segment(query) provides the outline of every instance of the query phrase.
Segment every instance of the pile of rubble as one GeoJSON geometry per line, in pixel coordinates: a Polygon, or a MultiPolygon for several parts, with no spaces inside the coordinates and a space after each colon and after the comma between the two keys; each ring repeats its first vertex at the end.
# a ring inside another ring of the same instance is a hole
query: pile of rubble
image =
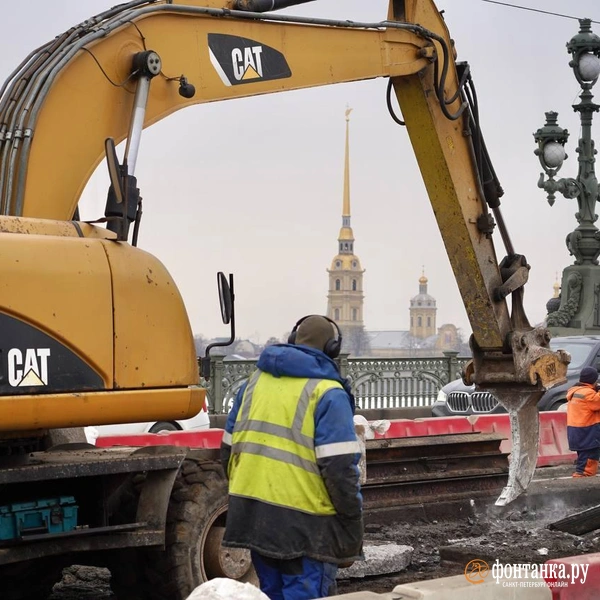
{"type": "Polygon", "coordinates": [[[367,590],[380,593],[389,592],[398,584],[463,574],[468,561],[478,558],[491,564],[497,559],[504,563],[543,563],[550,559],[596,552],[600,552],[600,531],[577,535],[548,529],[547,525],[555,519],[555,514],[540,515],[526,510],[512,512],[502,519],[486,516],[472,517],[459,521],[443,521],[417,524],[405,523],[386,526],[371,525],[367,527],[366,537],[369,543],[411,546],[410,561],[404,570],[396,572],[389,569],[386,574],[375,577],[345,579],[338,581],[339,593],[367,590]]]}

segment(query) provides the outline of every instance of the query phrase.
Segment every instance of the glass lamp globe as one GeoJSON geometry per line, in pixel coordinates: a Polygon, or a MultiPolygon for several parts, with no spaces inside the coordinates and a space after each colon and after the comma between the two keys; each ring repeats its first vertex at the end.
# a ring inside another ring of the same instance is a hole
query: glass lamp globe
{"type": "Polygon", "coordinates": [[[544,145],[543,154],[544,162],[548,168],[554,169],[560,167],[565,159],[566,153],[563,145],[557,142],[549,142],[544,145]]]}
{"type": "Polygon", "coordinates": [[[579,57],[578,68],[579,74],[582,80],[587,82],[594,81],[600,74],[600,58],[593,54],[586,52],[579,57]]]}

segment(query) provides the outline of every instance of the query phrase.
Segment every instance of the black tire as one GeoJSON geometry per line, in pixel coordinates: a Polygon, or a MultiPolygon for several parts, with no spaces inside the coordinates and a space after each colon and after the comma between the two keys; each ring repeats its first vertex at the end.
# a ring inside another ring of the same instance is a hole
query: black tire
{"type": "Polygon", "coordinates": [[[0,568],[0,581],[2,581],[2,590],[0,597],[4,600],[44,600],[49,597],[55,584],[60,582],[62,578],[62,570],[65,565],[63,561],[56,559],[39,559],[16,564],[7,565],[0,568]]]}
{"type": "Polygon", "coordinates": [[[112,569],[113,579],[111,585],[119,600],[185,600],[198,585],[214,577],[229,577],[244,582],[257,582],[248,551],[222,548],[221,543],[224,531],[227,506],[227,482],[219,463],[212,461],[185,460],[177,476],[171,498],[167,516],[166,537],[166,547],[164,551],[129,551],[122,553],[112,569]]]}
{"type": "Polygon", "coordinates": [[[180,428],[175,424],[171,422],[156,422],[149,430],[150,433],[158,433],[162,431],[180,431],[180,428]]]}

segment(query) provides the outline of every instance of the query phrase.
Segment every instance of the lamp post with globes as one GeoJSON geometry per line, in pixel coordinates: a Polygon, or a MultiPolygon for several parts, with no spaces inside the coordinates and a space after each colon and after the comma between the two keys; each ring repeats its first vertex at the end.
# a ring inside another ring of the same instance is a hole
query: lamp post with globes
{"type": "Polygon", "coordinates": [[[538,186],[546,191],[549,204],[554,205],[557,191],[567,198],[577,198],[578,210],[575,215],[579,224],[576,229],[567,235],[566,244],[569,251],[575,258],[574,263],[563,271],[560,304],[549,302],[547,324],[554,334],[571,334],[589,332],[600,333],[600,267],[597,260],[600,255],[600,231],[596,226],[596,202],[600,201],[600,190],[594,167],[596,151],[591,132],[594,111],[598,112],[600,106],[593,102],[592,89],[600,75],[600,37],[591,31],[591,19],[579,19],[580,31],[566,44],[571,57],[569,64],[581,88],[580,103],[573,106],[574,111],[580,114],[581,134],[577,148],[579,168],[576,178],[555,178],[567,156],[564,148],[570,133],[558,125],[557,112],[546,112],[546,124],[533,134],[538,146],[535,152],[548,179],[541,173],[538,186]]]}

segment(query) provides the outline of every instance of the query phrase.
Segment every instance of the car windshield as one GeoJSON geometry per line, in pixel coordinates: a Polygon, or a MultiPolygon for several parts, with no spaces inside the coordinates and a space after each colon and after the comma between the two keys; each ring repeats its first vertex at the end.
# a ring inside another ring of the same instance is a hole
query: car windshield
{"type": "Polygon", "coordinates": [[[571,356],[571,361],[568,367],[569,370],[578,369],[586,362],[592,348],[589,344],[566,341],[561,341],[553,338],[550,342],[550,347],[555,350],[560,348],[568,352],[571,356]]]}

